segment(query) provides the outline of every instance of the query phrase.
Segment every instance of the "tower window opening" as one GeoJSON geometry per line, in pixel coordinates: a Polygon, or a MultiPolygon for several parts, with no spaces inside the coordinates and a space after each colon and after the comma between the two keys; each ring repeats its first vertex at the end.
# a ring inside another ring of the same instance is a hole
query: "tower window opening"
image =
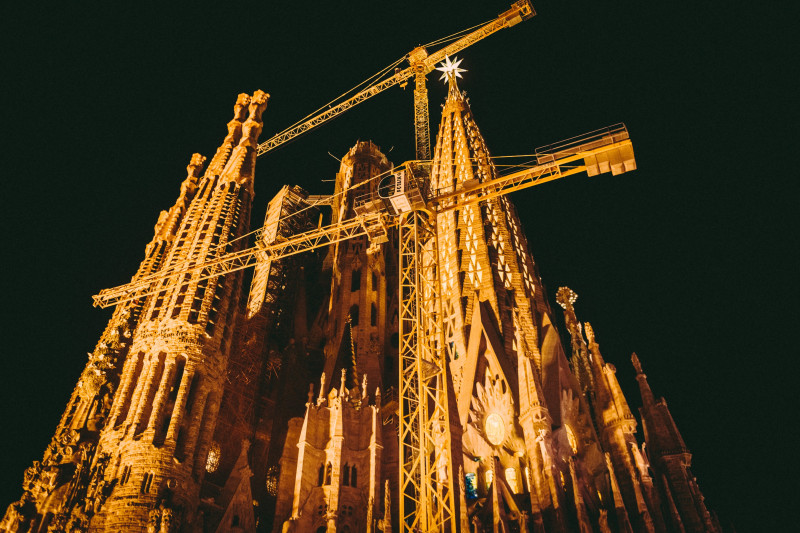
{"type": "Polygon", "coordinates": [[[208,454],[206,462],[206,470],[209,474],[217,471],[219,467],[221,456],[221,449],[219,444],[215,440],[211,445],[208,454]]]}
{"type": "Polygon", "coordinates": [[[378,314],[377,307],[374,302],[371,305],[371,313],[370,322],[373,327],[377,326],[377,322],[378,314]]]}
{"type": "Polygon", "coordinates": [[[465,496],[467,500],[474,500],[478,498],[478,488],[476,474],[471,472],[465,474],[465,496]]]}
{"type": "Polygon", "coordinates": [[[142,494],[146,494],[150,492],[151,487],[154,476],[154,473],[150,472],[151,473],[146,473],[143,479],[140,491],[142,494]]]}
{"type": "Polygon", "coordinates": [[[352,305],[349,311],[350,321],[352,326],[358,326],[359,320],[359,309],[358,305],[352,305]]]}
{"type": "Polygon", "coordinates": [[[342,469],[342,485],[347,487],[350,483],[350,466],[346,464],[345,464],[342,469]]]}
{"type": "Polygon", "coordinates": [[[376,273],[372,272],[371,276],[371,280],[372,284],[371,283],[371,288],[374,292],[378,290],[378,277],[376,273]]]}
{"type": "Polygon", "coordinates": [[[324,484],[326,485],[330,485],[331,484],[332,472],[332,465],[329,461],[326,466],[325,475],[325,480],[324,484]]]}
{"type": "Polygon", "coordinates": [[[360,289],[361,281],[361,269],[356,269],[358,270],[353,270],[351,280],[351,292],[355,292],[360,289]]]}
{"type": "Polygon", "coordinates": [[[318,485],[321,486],[324,484],[324,472],[325,468],[324,465],[320,465],[318,473],[318,485]]]}
{"type": "Polygon", "coordinates": [[[351,467],[350,474],[350,486],[355,487],[357,487],[357,469],[355,465],[351,467]]]}
{"type": "Polygon", "coordinates": [[[277,496],[278,491],[279,471],[279,466],[273,465],[268,469],[266,479],[266,487],[267,493],[271,496],[277,496]]]}

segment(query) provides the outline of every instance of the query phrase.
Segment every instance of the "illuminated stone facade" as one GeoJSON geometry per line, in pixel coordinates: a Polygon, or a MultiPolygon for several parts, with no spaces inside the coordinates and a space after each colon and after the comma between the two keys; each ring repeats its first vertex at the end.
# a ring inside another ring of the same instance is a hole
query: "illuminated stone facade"
{"type": "MultiPolygon", "coordinates": [[[[350,532],[401,531],[398,521],[398,270],[397,236],[390,234],[387,243],[371,245],[365,236],[341,242],[324,249],[275,261],[261,253],[248,291],[239,272],[219,279],[190,274],[147,298],[119,305],[89,360],[44,457],[24,472],[23,497],[10,505],[0,525],[6,531],[213,532],[243,531],[350,532]]],[[[637,357],[633,356],[643,403],[641,414],[645,446],[636,441],[638,424],[590,325],[579,322],[575,310],[576,294],[563,286],[555,295],[565,318],[566,352],[514,206],[502,197],[443,213],[437,221],[445,346],[451,379],[449,388],[457,518],[461,531],[575,531],[720,532],[689,469],[692,458],[663,399],[655,400],[637,357]]],[[[256,144],[268,95],[240,95],[224,141],[203,173],[203,156],[193,156],[176,205],[161,214],[137,277],[189,262],[197,264],[244,246],[252,200],[256,144]]],[[[343,157],[332,196],[312,198],[299,187],[285,187],[270,201],[260,243],[267,245],[317,226],[320,215],[338,221],[352,218],[355,197],[376,191],[380,176],[393,167],[375,144],[360,141],[343,157]]],[[[497,174],[466,98],[452,82],[443,110],[430,173],[430,188],[442,191],[493,178],[497,174]]]]}

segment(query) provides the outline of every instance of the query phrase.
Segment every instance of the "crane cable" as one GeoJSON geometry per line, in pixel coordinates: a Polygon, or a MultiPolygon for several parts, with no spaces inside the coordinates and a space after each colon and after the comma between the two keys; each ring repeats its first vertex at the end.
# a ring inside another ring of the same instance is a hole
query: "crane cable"
{"type": "Polygon", "coordinates": [[[332,107],[342,100],[348,95],[357,90],[361,87],[382,76],[389,70],[395,67],[407,58],[407,54],[397,60],[353,87],[305,116],[272,137],[280,135],[290,130],[327,108],[332,107]]]}
{"type": "MultiPolygon", "coordinates": [[[[375,80],[379,79],[392,69],[409,58],[407,53],[384,68],[343,93],[305,116],[283,130],[273,135],[273,137],[283,134],[297,126],[310,118],[326,109],[334,106],[348,95],[356,91],[375,80]]],[[[456,40],[466,33],[471,31],[476,28],[484,26],[494,19],[491,19],[484,22],[463,30],[454,33],[448,36],[429,42],[421,47],[428,47],[451,42],[456,40]]]]}

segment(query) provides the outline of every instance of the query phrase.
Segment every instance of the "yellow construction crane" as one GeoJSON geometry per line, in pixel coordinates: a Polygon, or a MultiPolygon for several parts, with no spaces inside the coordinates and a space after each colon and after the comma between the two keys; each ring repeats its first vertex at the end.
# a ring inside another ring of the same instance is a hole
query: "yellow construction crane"
{"type": "Polygon", "coordinates": [[[258,146],[257,155],[259,156],[332,119],[360,103],[395,85],[405,87],[409,79],[413,77],[415,82],[414,98],[416,158],[420,160],[430,160],[430,154],[428,99],[426,83],[426,75],[432,71],[438,63],[499,30],[513,26],[536,15],[530,0],[520,0],[513,3],[509,9],[498,17],[441,49],[429,55],[427,50],[422,46],[415,48],[404,57],[411,65],[403,70],[397,69],[391,77],[374,84],[351,97],[275,135],[258,146]]]}
{"type": "Polygon", "coordinates": [[[625,125],[617,125],[538,150],[535,155],[535,163],[523,170],[485,181],[473,180],[446,189],[431,191],[428,186],[428,161],[407,162],[383,175],[375,193],[355,198],[353,217],[270,244],[258,239],[255,247],[224,255],[199,265],[185,264],[138,279],[122,286],[102,291],[94,297],[95,306],[106,307],[147,297],[190,274],[194,282],[243,269],[262,261],[271,261],[367,234],[372,244],[387,242],[390,228],[398,228],[399,246],[400,353],[399,414],[400,514],[403,531],[457,531],[447,388],[447,364],[441,325],[441,292],[437,266],[437,216],[448,211],[581,172],[591,176],[608,172],[617,175],[636,168],[632,146],[625,125]]]}

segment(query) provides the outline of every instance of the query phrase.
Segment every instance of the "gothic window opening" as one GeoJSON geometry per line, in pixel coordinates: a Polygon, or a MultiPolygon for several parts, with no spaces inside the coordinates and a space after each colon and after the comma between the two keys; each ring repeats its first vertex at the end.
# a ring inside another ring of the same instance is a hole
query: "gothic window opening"
{"type": "MultiPolygon", "coordinates": [[[[159,293],[155,301],[153,309],[150,320],[154,320],[158,318],[162,306],[166,295],[166,290],[159,291],[159,293]]],[[[165,286],[168,282],[166,281],[161,284],[165,286]]]]}
{"type": "Polygon", "coordinates": [[[350,486],[355,487],[357,487],[357,471],[356,466],[352,466],[350,470],[350,486]]]}
{"type": "Polygon", "coordinates": [[[150,472],[151,473],[146,473],[143,479],[140,491],[142,494],[146,494],[150,492],[151,487],[154,476],[154,473],[150,472]]]}
{"type": "MultiPolygon", "coordinates": [[[[198,434],[198,439],[205,435],[209,435],[209,429],[213,423],[209,413],[215,408],[216,396],[208,393],[205,398],[198,403],[197,410],[201,417],[202,422],[198,434]]],[[[194,455],[193,459],[194,469],[193,474],[196,480],[198,479],[206,462],[208,451],[206,447],[196,440],[193,444],[194,448],[194,455]]],[[[189,449],[185,451],[187,454],[193,451],[189,449]]]]}
{"type": "Polygon", "coordinates": [[[371,281],[372,283],[371,288],[374,292],[378,290],[378,277],[376,273],[372,271],[371,277],[371,281]]]}
{"type": "Polygon", "coordinates": [[[130,465],[126,465],[123,469],[122,473],[120,477],[120,485],[125,485],[128,481],[130,477],[131,473],[131,467],[130,465]]]}
{"type": "Polygon", "coordinates": [[[199,281],[188,317],[188,322],[193,324],[198,322],[200,309],[201,310],[206,291],[207,286],[209,279],[199,281]]]}
{"type": "Polygon", "coordinates": [[[359,320],[359,306],[357,305],[352,305],[349,311],[350,321],[351,326],[358,326],[359,320]]]}
{"type": "Polygon", "coordinates": [[[474,500],[478,498],[478,487],[476,474],[471,472],[465,474],[465,496],[467,500],[474,500]]]}
{"type": "Polygon", "coordinates": [[[318,485],[321,486],[324,484],[324,469],[325,469],[324,465],[320,465],[318,473],[318,485]]]}
{"type": "Polygon", "coordinates": [[[221,449],[219,444],[215,440],[211,445],[209,451],[206,462],[205,468],[208,473],[213,473],[217,471],[219,467],[221,456],[221,449]]]}
{"type": "Polygon", "coordinates": [[[192,408],[201,377],[200,375],[196,375],[191,378],[191,384],[188,384],[188,392],[184,406],[183,413],[178,414],[181,418],[180,423],[180,428],[178,433],[175,457],[180,461],[184,460],[187,452],[186,447],[186,439],[188,430],[190,415],[192,412],[192,408]]]}
{"type": "Polygon", "coordinates": [[[268,494],[273,497],[277,496],[278,492],[279,470],[279,466],[273,465],[268,469],[266,479],[266,489],[268,494]]]}
{"type": "Polygon", "coordinates": [[[349,465],[345,464],[342,469],[342,485],[344,486],[348,486],[350,481],[350,469],[349,465]]]}
{"type": "MultiPolygon", "coordinates": [[[[153,404],[155,399],[165,366],[165,360],[166,354],[162,352],[151,360],[148,379],[150,380],[150,385],[149,389],[145,388],[145,394],[140,402],[142,409],[138,427],[136,429],[135,434],[139,434],[145,430],[148,426],[152,412],[153,404]]],[[[142,386],[147,387],[147,380],[142,386]]]]}
{"type": "Polygon", "coordinates": [[[351,280],[351,292],[356,292],[360,289],[361,279],[361,269],[356,269],[358,270],[353,270],[351,280]]]}
{"type": "Polygon", "coordinates": [[[326,466],[325,475],[325,485],[329,485],[331,484],[332,472],[332,465],[329,461],[326,466]]]}
{"type": "Polygon", "coordinates": [[[215,327],[222,301],[223,295],[225,291],[225,282],[227,278],[220,278],[215,289],[212,301],[211,302],[211,306],[208,313],[208,319],[206,327],[206,333],[210,336],[214,336],[215,327]]]}
{"type": "Polygon", "coordinates": [[[191,278],[191,274],[185,274],[183,280],[184,284],[180,287],[179,292],[172,310],[171,317],[173,319],[178,318],[182,310],[182,306],[186,297],[187,292],[189,287],[188,283],[191,278]]]}
{"type": "Polygon", "coordinates": [[[377,326],[377,322],[378,314],[377,307],[374,302],[371,305],[371,313],[370,322],[373,327],[377,326]]]}

